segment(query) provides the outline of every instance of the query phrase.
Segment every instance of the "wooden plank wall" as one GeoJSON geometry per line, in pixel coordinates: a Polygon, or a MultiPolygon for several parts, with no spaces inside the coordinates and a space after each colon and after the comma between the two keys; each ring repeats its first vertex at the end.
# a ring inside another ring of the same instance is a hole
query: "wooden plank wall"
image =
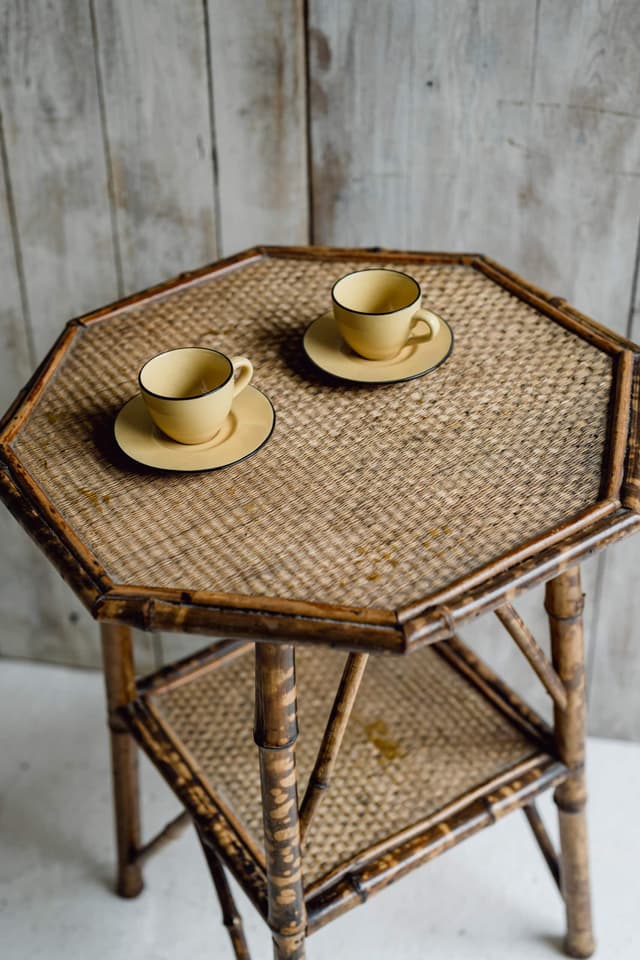
{"type": "MultiPolygon", "coordinates": [[[[397,0],[265,0],[182,0],[52,0],[46,4],[9,0],[0,5],[0,405],[6,405],[66,319],[126,293],[257,242],[361,244],[420,249],[479,249],[620,331],[640,339],[638,273],[640,198],[640,7],[635,0],[566,0],[397,0]]],[[[640,567],[640,541],[631,541],[586,564],[591,722],[595,732],[640,739],[640,598],[633,581],[640,567]]],[[[6,513],[0,510],[0,653],[93,665],[98,652],[93,625],[6,513]]],[[[474,643],[535,699],[536,687],[499,624],[490,623],[474,643]]],[[[140,642],[144,665],[187,651],[187,640],[166,636],[140,642]]],[[[537,593],[520,605],[542,637],[546,632],[537,593]]]]}

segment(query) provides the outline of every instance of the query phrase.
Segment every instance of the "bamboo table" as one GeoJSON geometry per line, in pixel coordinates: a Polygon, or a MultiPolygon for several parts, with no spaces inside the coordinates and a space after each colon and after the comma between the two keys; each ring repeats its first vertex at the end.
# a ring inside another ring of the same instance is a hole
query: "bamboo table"
{"type": "Polygon", "coordinates": [[[231,871],[272,929],[276,958],[303,958],[305,936],[509,811],[522,807],[567,905],[567,953],[587,957],[593,950],[589,900],[584,777],[585,703],[580,560],[640,527],[640,349],[482,256],[309,248],[257,248],[70,323],[3,421],[0,437],[0,489],[5,502],[102,625],[112,756],[121,895],[140,892],[142,862],[190,821],[202,842],[237,958],[249,956],[224,871],[231,871]],[[135,465],[116,450],[112,430],[115,413],[136,389],[136,370],[150,354],[185,343],[209,345],[253,359],[257,383],[274,401],[278,418],[275,435],[255,457],[221,472],[188,475],[160,473],[135,465]],[[426,300],[455,330],[456,348],[446,364],[425,378],[380,388],[346,385],[318,372],[301,353],[305,325],[327,308],[332,280],[354,268],[387,264],[412,273],[422,282],[426,300]],[[458,625],[494,610],[554,701],[554,728],[547,725],[455,637],[458,625]],[[226,637],[184,660],[136,681],[132,666],[131,627],[226,637]],[[184,805],[183,814],[152,841],[141,843],[135,740],[144,749],[184,805]],[[518,594],[544,581],[553,655],[550,662],[511,604],[518,594]],[[536,795],[551,787],[559,809],[561,852],[557,856],[534,804],[536,795]]]}

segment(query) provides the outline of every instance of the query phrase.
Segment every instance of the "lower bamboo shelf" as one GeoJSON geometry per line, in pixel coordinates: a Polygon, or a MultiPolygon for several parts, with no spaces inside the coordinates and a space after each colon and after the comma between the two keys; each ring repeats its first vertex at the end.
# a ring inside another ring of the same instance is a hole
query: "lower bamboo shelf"
{"type": "MultiPolygon", "coordinates": [[[[302,853],[309,932],[364,900],[394,880],[563,780],[567,770],[554,756],[548,727],[457,640],[426,648],[406,658],[370,657],[329,789],[311,825],[302,853]]],[[[253,738],[254,657],[251,644],[226,643],[210,646],[205,652],[141,681],[137,699],[125,709],[124,717],[137,739],[262,914],[267,912],[258,757],[253,738]]],[[[313,765],[346,657],[326,648],[303,647],[296,655],[300,736],[296,746],[299,792],[302,796],[313,765]]]]}

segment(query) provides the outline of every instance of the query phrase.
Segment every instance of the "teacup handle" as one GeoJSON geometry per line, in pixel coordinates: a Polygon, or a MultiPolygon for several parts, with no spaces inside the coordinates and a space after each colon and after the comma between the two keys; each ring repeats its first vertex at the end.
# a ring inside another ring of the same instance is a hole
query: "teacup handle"
{"type": "Polygon", "coordinates": [[[420,307],[416,312],[412,318],[411,325],[412,329],[418,322],[423,322],[428,326],[429,330],[428,335],[418,336],[412,334],[409,338],[408,343],[415,342],[422,342],[434,339],[440,328],[441,320],[436,314],[429,310],[420,307]]]}
{"type": "Polygon", "coordinates": [[[231,358],[231,362],[234,370],[234,376],[237,374],[234,384],[234,397],[236,396],[249,385],[253,375],[253,366],[250,360],[241,356],[236,356],[231,358]]]}

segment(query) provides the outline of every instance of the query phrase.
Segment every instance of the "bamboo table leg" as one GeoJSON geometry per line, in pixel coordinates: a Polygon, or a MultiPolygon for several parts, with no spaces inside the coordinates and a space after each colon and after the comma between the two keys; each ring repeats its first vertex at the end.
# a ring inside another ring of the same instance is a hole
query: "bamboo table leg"
{"type": "Polygon", "coordinates": [[[101,624],[101,634],[111,747],[112,777],[118,864],[117,873],[117,894],[128,898],[137,896],[144,887],[140,865],[136,860],[141,838],[140,826],[137,746],[115,711],[134,697],[135,689],[132,637],[129,627],[109,624],[101,624]]]}
{"type": "Polygon", "coordinates": [[[215,850],[207,844],[199,830],[198,833],[200,841],[216,890],[223,916],[223,923],[227,930],[237,960],[251,960],[244,933],[242,921],[237,909],[222,863],[215,850]]]}
{"type": "Polygon", "coordinates": [[[574,567],[547,583],[545,605],[549,617],[553,662],[567,692],[566,710],[555,705],[555,735],[560,758],[571,771],[569,776],[556,790],[554,798],[558,807],[561,845],[561,877],[567,920],[566,952],[573,957],[589,957],[596,947],[592,931],[586,814],[586,789],[584,769],[585,749],[585,690],[583,624],[582,619],[583,600],[579,567],[574,567]]]}
{"type": "Polygon", "coordinates": [[[255,741],[259,749],[269,908],[268,919],[272,932],[275,960],[304,960],[306,919],[301,870],[300,831],[295,760],[295,742],[297,738],[297,717],[294,651],[292,646],[257,642],[256,647],[256,708],[255,741]]]}

